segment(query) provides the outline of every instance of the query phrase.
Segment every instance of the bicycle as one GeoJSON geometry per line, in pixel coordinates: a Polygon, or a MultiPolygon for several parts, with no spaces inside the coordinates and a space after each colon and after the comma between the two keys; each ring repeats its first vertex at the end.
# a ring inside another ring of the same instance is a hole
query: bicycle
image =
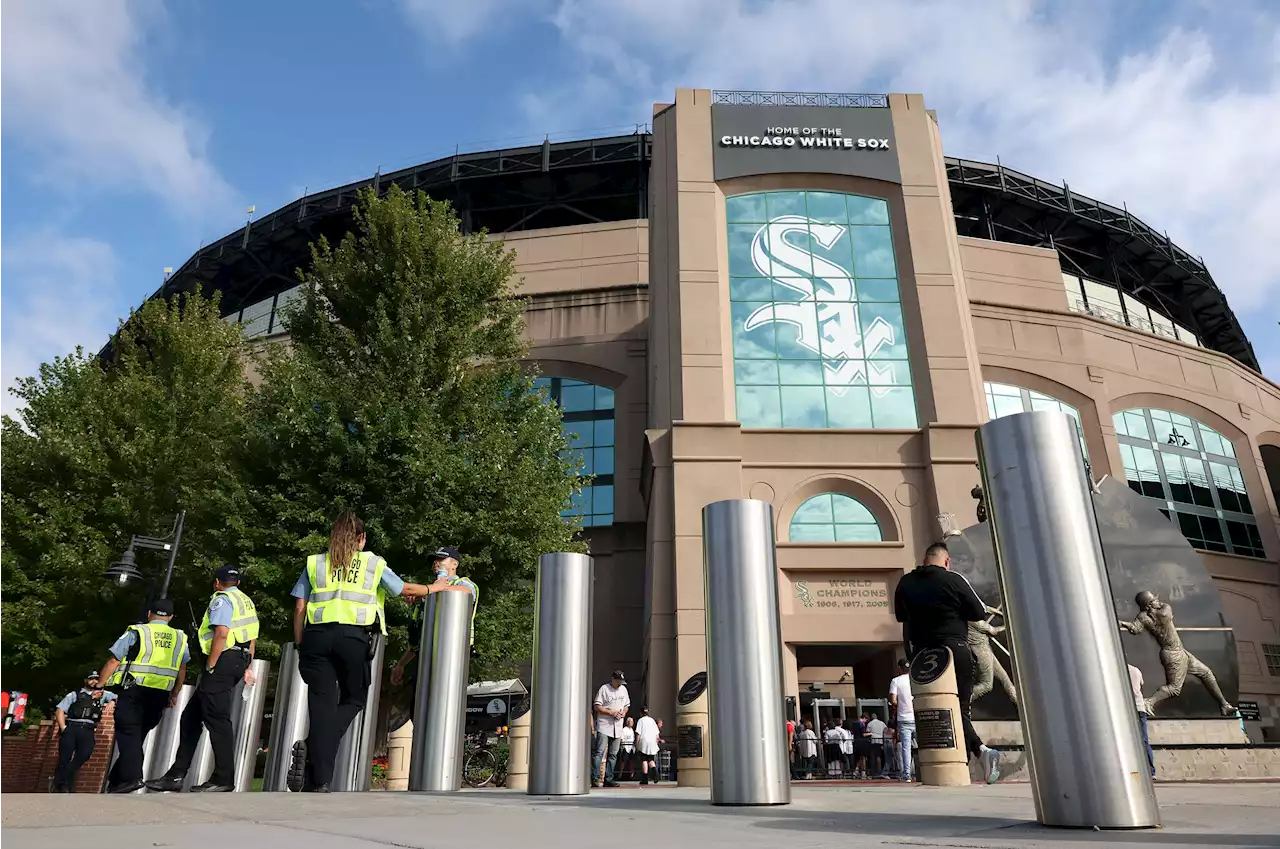
{"type": "Polygon", "coordinates": [[[505,782],[505,769],[501,767],[495,749],[490,745],[487,734],[481,732],[467,735],[464,747],[463,781],[467,786],[475,788],[487,786],[492,782],[494,786],[502,786],[505,782]]]}

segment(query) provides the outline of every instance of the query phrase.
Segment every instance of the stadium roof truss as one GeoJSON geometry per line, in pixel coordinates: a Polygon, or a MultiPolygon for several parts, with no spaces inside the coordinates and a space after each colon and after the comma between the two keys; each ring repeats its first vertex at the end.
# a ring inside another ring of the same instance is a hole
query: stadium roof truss
{"type": "MultiPolygon", "coordinates": [[[[483,228],[496,233],[648,217],[648,178],[652,147],[651,134],[637,134],[455,155],[303,197],[206,246],[189,258],[151,297],[164,297],[195,288],[223,291],[223,312],[227,315],[298,284],[297,270],[309,262],[309,246],[323,235],[336,244],[351,227],[351,207],[359,190],[370,186],[381,193],[394,184],[452,202],[467,233],[483,228]]],[[[1203,263],[1127,212],[998,165],[947,158],[946,164],[958,229],[962,235],[1057,249],[1064,271],[1116,286],[1196,332],[1206,347],[1226,353],[1257,371],[1257,360],[1236,319],[1203,263]]]]}

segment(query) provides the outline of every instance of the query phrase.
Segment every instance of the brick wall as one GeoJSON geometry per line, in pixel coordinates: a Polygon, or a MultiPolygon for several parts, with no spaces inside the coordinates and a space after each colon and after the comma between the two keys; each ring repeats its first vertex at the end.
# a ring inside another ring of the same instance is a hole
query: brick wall
{"type": "MultiPolygon", "coordinates": [[[[44,721],[37,727],[29,730],[26,737],[13,736],[4,738],[0,750],[0,793],[48,793],[57,763],[59,744],[53,721],[44,721]]],[[[108,706],[95,731],[95,750],[90,760],[83,765],[78,773],[74,793],[97,793],[101,791],[112,750],[114,739],[114,704],[108,706]]]]}

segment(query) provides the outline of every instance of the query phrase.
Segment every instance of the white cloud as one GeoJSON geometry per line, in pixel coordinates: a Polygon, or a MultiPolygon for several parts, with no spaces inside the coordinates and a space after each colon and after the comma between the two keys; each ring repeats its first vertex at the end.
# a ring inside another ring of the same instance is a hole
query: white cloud
{"type": "Polygon", "coordinates": [[[94,346],[105,343],[115,329],[119,291],[116,283],[117,261],[111,246],[99,240],[68,235],[52,230],[41,230],[6,242],[3,257],[3,274],[7,290],[4,302],[6,312],[5,331],[0,344],[0,377],[4,392],[0,407],[7,414],[21,405],[9,392],[17,378],[37,375],[40,364],[74,351],[77,345],[94,346]]]}
{"type": "Polygon", "coordinates": [[[428,39],[437,44],[455,44],[473,38],[491,30],[499,22],[498,13],[509,14],[517,0],[400,0],[404,14],[428,39]]]}
{"type": "Polygon", "coordinates": [[[193,118],[167,102],[148,82],[142,46],[143,32],[162,18],[162,9],[147,0],[5,0],[3,24],[2,78],[5,134],[21,140],[39,156],[43,178],[69,187],[104,186],[145,189],[164,199],[172,207],[189,213],[229,205],[232,192],[204,152],[206,134],[193,118]]]}
{"type": "Polygon", "coordinates": [[[1271,4],[1205,4],[1197,0],[1137,7],[1086,0],[1069,4],[1036,3],[1029,0],[882,2],[829,0],[765,3],[754,0],[565,0],[541,10],[558,31],[564,50],[553,80],[535,77],[519,101],[528,119],[550,129],[623,114],[646,120],[653,101],[669,101],[676,87],[855,92],[892,91],[924,92],[926,103],[938,111],[947,154],[991,161],[998,155],[1005,164],[1113,204],[1126,203],[1133,213],[1205,260],[1265,362],[1280,362],[1280,345],[1272,341],[1280,290],[1280,254],[1275,249],[1280,192],[1280,147],[1275,138],[1280,105],[1280,18],[1271,4]]]}

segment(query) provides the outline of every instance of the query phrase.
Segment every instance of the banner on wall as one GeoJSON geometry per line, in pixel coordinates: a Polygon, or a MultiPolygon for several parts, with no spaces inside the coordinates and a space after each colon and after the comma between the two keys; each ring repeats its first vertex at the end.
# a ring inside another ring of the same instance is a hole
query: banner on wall
{"type": "Polygon", "coordinates": [[[901,179],[890,108],[843,108],[784,106],[757,106],[714,104],[712,110],[714,180],[774,173],[816,173],[839,174],[900,183],[901,179]]]}

